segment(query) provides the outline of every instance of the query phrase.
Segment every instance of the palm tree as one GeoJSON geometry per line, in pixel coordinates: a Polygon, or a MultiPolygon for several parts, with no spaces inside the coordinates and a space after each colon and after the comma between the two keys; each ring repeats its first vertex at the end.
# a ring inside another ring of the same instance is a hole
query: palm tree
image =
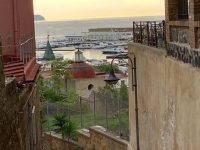
{"type": "Polygon", "coordinates": [[[76,133],[77,127],[76,123],[69,120],[64,126],[64,133],[66,136],[68,140],[68,146],[69,150],[70,150],[69,140],[71,136],[71,135],[75,135],[76,133]]]}
{"type": "Polygon", "coordinates": [[[64,126],[68,121],[68,119],[66,114],[62,114],[60,115],[54,115],[53,126],[56,127],[54,130],[56,133],[60,133],[61,132],[63,140],[64,138],[64,127],[66,126],[64,126]]]}

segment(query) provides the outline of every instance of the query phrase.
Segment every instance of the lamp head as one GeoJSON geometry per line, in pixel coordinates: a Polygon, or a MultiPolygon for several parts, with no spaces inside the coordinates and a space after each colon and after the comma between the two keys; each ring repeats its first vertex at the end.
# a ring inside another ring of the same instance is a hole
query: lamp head
{"type": "Polygon", "coordinates": [[[118,82],[119,78],[116,77],[114,73],[113,68],[110,72],[109,77],[103,81],[107,82],[105,83],[111,84],[109,85],[116,84],[118,82]]]}

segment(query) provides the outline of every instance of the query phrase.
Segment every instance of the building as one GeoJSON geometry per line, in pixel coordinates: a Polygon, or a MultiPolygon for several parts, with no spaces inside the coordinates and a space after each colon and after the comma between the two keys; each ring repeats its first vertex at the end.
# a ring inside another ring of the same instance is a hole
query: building
{"type": "Polygon", "coordinates": [[[9,150],[13,149],[28,150],[38,150],[42,149],[42,135],[41,116],[40,101],[38,84],[39,66],[36,62],[35,51],[35,36],[34,25],[33,4],[32,0],[27,1],[25,0],[18,0],[16,1],[1,1],[0,10],[0,18],[1,22],[0,27],[0,97],[1,95],[0,104],[0,117],[1,115],[0,124],[0,149],[9,150]]]}
{"type": "MultiPolygon", "coordinates": [[[[149,29],[148,26],[157,22],[141,22],[143,33],[140,34],[138,40],[133,43],[129,43],[129,47],[128,52],[131,59],[136,55],[137,69],[137,98],[135,95],[136,93],[130,87],[129,104],[130,136],[130,144],[133,149],[138,149],[137,144],[142,149],[147,150],[151,149],[158,150],[163,150],[200,149],[200,145],[198,141],[200,132],[199,128],[200,124],[198,115],[200,112],[200,98],[199,94],[200,88],[200,71],[199,73],[200,61],[199,55],[200,49],[199,45],[200,37],[200,8],[199,1],[192,0],[188,1],[184,0],[165,0],[165,16],[164,29],[166,29],[165,44],[162,48],[158,44],[157,34],[152,34],[151,38],[148,34],[146,39],[142,37],[145,29],[149,29]],[[138,110],[139,130],[136,127],[136,122],[137,115],[136,110],[138,110]],[[135,105],[136,98],[138,101],[138,109],[135,105]],[[148,42],[144,42],[147,38],[148,42]],[[151,42],[156,42],[152,44],[151,42]]],[[[129,67],[129,85],[133,84],[131,73],[129,67]]],[[[152,33],[157,33],[153,31],[152,33]]]]}
{"type": "Polygon", "coordinates": [[[82,34],[78,34],[74,33],[75,34],[68,34],[65,36],[66,42],[72,43],[76,42],[74,43],[78,42],[82,42],[83,40],[83,35],[82,34]]]}
{"type": "Polygon", "coordinates": [[[132,31],[133,31],[132,28],[96,28],[94,29],[89,29],[89,33],[88,34],[85,38],[87,40],[100,40],[104,41],[121,40],[127,40],[132,39],[133,36],[132,31]]]}

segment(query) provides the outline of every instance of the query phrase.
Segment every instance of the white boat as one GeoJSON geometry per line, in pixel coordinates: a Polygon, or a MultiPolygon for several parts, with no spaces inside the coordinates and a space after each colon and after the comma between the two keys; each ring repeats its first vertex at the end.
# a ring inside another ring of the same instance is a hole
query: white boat
{"type": "Polygon", "coordinates": [[[117,54],[124,53],[124,48],[122,47],[118,47],[116,48],[112,48],[105,50],[102,51],[102,54],[117,54]]]}
{"type": "Polygon", "coordinates": [[[97,44],[96,43],[93,47],[92,45],[92,49],[103,49],[107,47],[107,44],[101,42],[97,44]]]}
{"type": "Polygon", "coordinates": [[[109,42],[107,46],[109,48],[121,46],[127,46],[127,43],[125,42],[109,42]]]}

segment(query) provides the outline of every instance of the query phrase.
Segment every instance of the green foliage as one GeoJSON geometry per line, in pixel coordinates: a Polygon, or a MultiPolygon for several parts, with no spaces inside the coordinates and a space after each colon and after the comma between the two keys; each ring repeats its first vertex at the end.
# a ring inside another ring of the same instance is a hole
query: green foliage
{"type": "MultiPolygon", "coordinates": [[[[109,64],[100,64],[102,65],[94,66],[94,70],[97,72],[102,72],[109,73],[111,69],[111,65],[109,64]]],[[[118,66],[114,66],[114,64],[112,67],[114,71],[114,72],[118,73],[122,73],[120,69],[119,70],[118,66]]]]}
{"type": "Polygon", "coordinates": [[[104,95],[108,96],[112,98],[121,98],[119,99],[124,100],[128,101],[128,89],[126,85],[120,85],[122,86],[118,89],[115,88],[114,85],[105,84],[107,85],[104,87],[98,87],[99,94],[100,93],[104,95]]]}
{"type": "Polygon", "coordinates": [[[113,98],[117,98],[118,96],[118,90],[112,85],[106,84],[106,86],[104,87],[98,87],[98,91],[102,94],[113,98]]]}
{"type": "Polygon", "coordinates": [[[119,97],[120,99],[128,101],[128,97],[129,99],[128,94],[128,89],[126,85],[124,84],[122,84],[119,91],[119,97]]]}
{"type": "Polygon", "coordinates": [[[76,123],[69,120],[69,121],[64,124],[64,128],[63,132],[64,130],[64,135],[68,138],[69,138],[73,135],[76,135],[77,126],[76,123]]]}
{"type": "Polygon", "coordinates": [[[62,137],[64,138],[64,135],[65,125],[68,121],[67,116],[66,114],[61,114],[63,115],[54,115],[53,124],[54,128],[55,126],[54,131],[57,133],[62,133],[62,137]]]}
{"type": "Polygon", "coordinates": [[[54,60],[51,65],[52,65],[52,71],[53,69],[52,75],[55,76],[61,77],[63,76],[67,76],[68,79],[72,79],[73,77],[70,73],[70,69],[69,71],[68,67],[70,63],[71,62],[66,61],[56,60],[54,60]]]}

